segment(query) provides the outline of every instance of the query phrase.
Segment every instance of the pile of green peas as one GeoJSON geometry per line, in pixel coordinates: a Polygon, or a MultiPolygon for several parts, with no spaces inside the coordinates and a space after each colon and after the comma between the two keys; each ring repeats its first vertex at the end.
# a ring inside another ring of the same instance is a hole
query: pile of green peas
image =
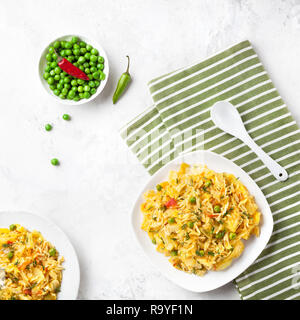
{"type": "Polygon", "coordinates": [[[70,41],[56,41],[50,46],[47,54],[46,55],[47,65],[43,77],[48,83],[50,88],[56,96],[58,96],[62,99],[68,99],[76,101],[83,99],[89,99],[92,95],[96,93],[97,88],[107,75],[103,72],[104,66],[104,58],[99,55],[99,51],[78,38],[78,37],[73,36],[70,41]],[[79,79],[69,75],[58,66],[57,59],[58,58],[55,51],[61,56],[65,58],[81,70],[86,73],[90,80],[87,81],[79,79]]]}

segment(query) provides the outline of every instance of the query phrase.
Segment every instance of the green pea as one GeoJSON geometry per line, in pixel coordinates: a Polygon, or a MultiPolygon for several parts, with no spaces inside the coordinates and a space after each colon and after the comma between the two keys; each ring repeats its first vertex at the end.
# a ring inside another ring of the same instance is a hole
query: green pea
{"type": "Polygon", "coordinates": [[[55,166],[58,166],[59,164],[59,160],[57,158],[53,158],[52,160],[51,158],[51,164],[55,166]]]}
{"type": "Polygon", "coordinates": [[[85,93],[81,92],[80,91],[79,96],[81,99],[84,99],[84,94],[85,93]]]}
{"type": "Polygon", "coordinates": [[[90,94],[89,92],[84,92],[84,97],[85,99],[89,99],[91,95],[90,94]]]}
{"type": "Polygon", "coordinates": [[[72,62],[75,60],[75,56],[73,55],[71,55],[67,57],[67,61],[68,59],[71,63],[72,62]]]}
{"type": "Polygon", "coordinates": [[[80,97],[78,96],[76,96],[72,99],[75,101],[79,101],[80,99],[80,97]]]}
{"type": "Polygon", "coordinates": [[[52,129],[52,125],[50,124],[46,124],[45,127],[46,132],[47,131],[51,131],[52,129]]]}
{"type": "Polygon", "coordinates": [[[61,50],[60,55],[63,57],[67,56],[66,55],[66,50],[61,50]]]}
{"type": "Polygon", "coordinates": [[[86,45],[87,52],[88,51],[90,51],[94,48],[90,45],[86,45]]]}
{"type": "Polygon", "coordinates": [[[215,236],[217,239],[222,239],[224,237],[225,233],[224,229],[223,231],[218,232],[215,236]]]}
{"type": "Polygon", "coordinates": [[[71,88],[71,85],[69,83],[65,83],[64,86],[64,88],[69,89],[71,88]]]}
{"type": "Polygon", "coordinates": [[[78,43],[74,43],[73,45],[73,49],[80,49],[80,45],[78,43]]]}
{"type": "Polygon", "coordinates": [[[51,62],[51,66],[50,64],[51,68],[55,69],[57,67],[57,63],[58,62],[55,61],[51,62]]]}
{"type": "Polygon", "coordinates": [[[60,90],[56,89],[52,92],[57,96],[59,96],[61,92],[60,90]]]}
{"type": "Polygon", "coordinates": [[[45,72],[50,72],[51,68],[52,67],[48,65],[45,69],[45,72]]]}
{"type": "Polygon", "coordinates": [[[70,49],[66,49],[65,51],[65,55],[68,56],[72,55],[72,51],[70,49]]]}
{"type": "MultiPolygon", "coordinates": [[[[68,98],[69,98],[73,99],[75,97],[76,93],[72,90],[70,90],[68,94],[68,98]]],[[[66,118],[65,120],[67,120],[66,118]]]]}
{"type": "Polygon", "coordinates": [[[215,205],[217,206],[214,206],[214,212],[216,213],[220,213],[221,211],[221,207],[219,205],[215,205]]]}
{"type": "Polygon", "coordinates": [[[229,236],[230,240],[234,240],[236,237],[236,233],[230,233],[229,236]]]}
{"type": "Polygon", "coordinates": [[[95,62],[98,60],[97,57],[98,56],[92,55],[90,57],[90,61],[95,62]]]}
{"type": "Polygon", "coordinates": [[[168,222],[171,224],[175,223],[175,218],[173,217],[171,218],[170,219],[169,217],[168,222]]]}
{"type": "Polygon", "coordinates": [[[171,256],[177,256],[178,255],[178,251],[176,250],[172,250],[171,252],[171,256]]]}
{"type": "Polygon", "coordinates": [[[99,72],[95,72],[91,75],[93,75],[93,78],[98,80],[99,78],[100,80],[100,76],[99,72]]]}
{"type": "Polygon", "coordinates": [[[61,94],[66,95],[67,95],[68,91],[68,89],[67,88],[63,88],[61,91],[61,94]]]}
{"type": "Polygon", "coordinates": [[[84,55],[87,51],[86,48],[80,48],[80,53],[84,55]]]}
{"type": "Polygon", "coordinates": [[[7,258],[11,260],[13,258],[14,254],[14,253],[15,252],[11,251],[7,254],[7,258]]]}
{"type": "Polygon", "coordinates": [[[73,86],[71,89],[72,91],[77,92],[78,90],[77,86],[73,86]]]}
{"type": "Polygon", "coordinates": [[[62,72],[61,68],[57,67],[54,69],[54,71],[56,74],[60,74],[62,72]]]}
{"type": "Polygon", "coordinates": [[[79,40],[79,38],[75,36],[73,36],[71,40],[71,43],[76,44],[79,40]]]}
{"type": "Polygon", "coordinates": [[[83,92],[84,91],[83,86],[78,86],[78,92],[83,92]]]}
{"type": "Polygon", "coordinates": [[[48,84],[52,85],[54,82],[54,78],[53,77],[49,77],[47,80],[48,84]]]}
{"type": "MultiPolygon", "coordinates": [[[[63,119],[67,121],[70,120],[70,115],[66,114],[65,113],[62,117],[63,119]]],[[[71,90],[71,92],[72,92],[72,91],[71,90]]]]}
{"type": "Polygon", "coordinates": [[[101,56],[99,56],[97,60],[99,62],[97,63],[102,63],[103,65],[104,61],[104,58],[101,56]]]}
{"type": "Polygon", "coordinates": [[[76,62],[72,64],[75,66],[78,67],[78,63],[76,62]]]}
{"type": "Polygon", "coordinates": [[[205,256],[204,255],[204,250],[196,250],[196,255],[200,256],[201,257],[205,256]]]}
{"type": "Polygon", "coordinates": [[[83,71],[84,70],[84,66],[80,65],[78,68],[83,71]]]}
{"type": "Polygon", "coordinates": [[[84,80],[80,79],[78,79],[77,82],[79,85],[83,85],[85,82],[84,80]]]}
{"type": "Polygon", "coordinates": [[[103,70],[104,68],[104,64],[99,63],[98,65],[97,63],[97,67],[99,70],[103,70]]]}
{"type": "Polygon", "coordinates": [[[54,48],[53,47],[49,47],[49,53],[53,54],[54,52],[54,48]]]}
{"type": "Polygon", "coordinates": [[[53,84],[48,87],[52,90],[55,90],[56,89],[56,85],[54,84],[53,84]]]}
{"type": "Polygon", "coordinates": [[[83,56],[81,56],[78,58],[78,62],[79,64],[83,64],[86,60],[83,56]]]}
{"type": "Polygon", "coordinates": [[[49,52],[46,56],[46,60],[48,61],[52,61],[52,56],[49,52]]]}
{"type": "Polygon", "coordinates": [[[88,52],[86,52],[84,56],[87,60],[90,60],[91,54],[88,52]]]}
{"type": "Polygon", "coordinates": [[[74,45],[70,42],[66,42],[65,45],[66,50],[67,49],[71,49],[73,46],[74,45]]]}
{"type": "Polygon", "coordinates": [[[191,197],[189,200],[189,201],[191,204],[195,204],[196,202],[196,198],[195,197],[191,197]]]}
{"type": "Polygon", "coordinates": [[[11,224],[9,227],[10,231],[14,231],[15,230],[17,226],[15,224],[11,224]]]}
{"type": "Polygon", "coordinates": [[[90,69],[89,68],[85,68],[84,71],[87,75],[88,74],[90,73],[90,69]]]}
{"type": "Polygon", "coordinates": [[[60,76],[59,75],[55,75],[54,78],[55,81],[59,81],[60,80],[60,76]]]}
{"type": "Polygon", "coordinates": [[[61,48],[65,48],[66,41],[63,40],[60,42],[61,48]]]}
{"type": "Polygon", "coordinates": [[[72,87],[73,86],[76,86],[77,84],[77,80],[73,79],[71,82],[72,87]]]}
{"type": "MultiPolygon", "coordinates": [[[[90,67],[90,69],[89,69],[91,73],[93,73],[97,71],[97,68],[95,67],[90,67]]],[[[88,73],[89,73],[89,72],[88,71],[88,73]]]]}
{"type": "Polygon", "coordinates": [[[64,79],[64,83],[70,83],[71,82],[71,78],[69,77],[65,77],[64,79]]]}
{"type": "Polygon", "coordinates": [[[88,92],[89,90],[90,92],[90,86],[89,85],[85,85],[84,87],[84,91],[88,92]]]}
{"type": "Polygon", "coordinates": [[[81,40],[79,44],[81,48],[83,48],[87,46],[85,42],[82,41],[81,40]]]}
{"type": "Polygon", "coordinates": [[[58,96],[62,99],[65,99],[67,97],[62,93],[58,96]]]}
{"type": "MultiPolygon", "coordinates": [[[[57,86],[56,86],[58,90],[62,90],[63,88],[63,84],[59,83],[58,82],[57,86]]],[[[60,79],[60,81],[61,81],[61,80],[60,79]]]]}
{"type": "Polygon", "coordinates": [[[50,76],[53,76],[51,77],[55,76],[55,72],[56,71],[52,70],[48,73],[50,73],[50,76]]]}
{"type": "Polygon", "coordinates": [[[52,59],[56,61],[57,60],[57,56],[54,52],[54,54],[52,54],[52,59]]]}
{"type": "Polygon", "coordinates": [[[100,84],[100,82],[96,80],[94,82],[96,87],[98,87],[100,84]]]}
{"type": "Polygon", "coordinates": [[[90,61],[89,64],[90,66],[94,66],[94,67],[98,64],[96,62],[90,61]]]}
{"type": "Polygon", "coordinates": [[[56,254],[56,249],[55,248],[51,248],[49,251],[49,255],[51,256],[55,256],[56,254]]]}
{"type": "Polygon", "coordinates": [[[194,226],[194,222],[190,222],[192,221],[188,222],[188,227],[192,229],[194,226]]]}
{"type": "Polygon", "coordinates": [[[75,56],[79,56],[80,54],[80,49],[75,49],[74,48],[73,53],[75,56]]]}
{"type": "Polygon", "coordinates": [[[90,92],[92,96],[94,94],[95,94],[97,90],[95,89],[97,88],[91,88],[90,92]]]}
{"type": "Polygon", "coordinates": [[[93,75],[91,74],[87,74],[88,77],[91,81],[93,79],[93,75]]]}
{"type": "Polygon", "coordinates": [[[88,84],[90,87],[94,88],[95,86],[95,82],[93,81],[89,81],[88,84]]]}
{"type": "Polygon", "coordinates": [[[97,49],[93,48],[91,51],[91,54],[97,56],[99,53],[97,49]]]}
{"type": "Polygon", "coordinates": [[[53,45],[54,48],[57,49],[60,47],[60,42],[59,41],[55,41],[53,45]]]}
{"type": "Polygon", "coordinates": [[[46,80],[50,77],[50,73],[49,72],[45,72],[43,75],[44,79],[46,80]]]}
{"type": "Polygon", "coordinates": [[[211,180],[208,180],[204,183],[204,187],[207,188],[211,185],[212,181],[211,183],[211,180]]]}
{"type": "Polygon", "coordinates": [[[103,80],[101,81],[105,80],[106,76],[105,73],[101,72],[100,76],[100,80],[103,80]]]}

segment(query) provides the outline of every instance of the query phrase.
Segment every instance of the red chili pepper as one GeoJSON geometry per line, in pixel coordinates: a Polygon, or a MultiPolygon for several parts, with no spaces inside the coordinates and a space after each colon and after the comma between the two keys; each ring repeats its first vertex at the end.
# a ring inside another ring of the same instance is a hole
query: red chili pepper
{"type": "Polygon", "coordinates": [[[90,80],[88,76],[81,70],[75,66],[65,58],[61,57],[55,50],[55,52],[58,58],[58,66],[64,71],[70,75],[76,78],[84,80],[90,80]]]}
{"type": "Polygon", "coordinates": [[[66,59],[61,57],[58,57],[58,66],[64,71],[70,75],[76,78],[84,80],[89,80],[89,77],[81,70],[75,66],[70,62],[66,59]]]}
{"type": "Polygon", "coordinates": [[[31,289],[24,289],[24,294],[31,295],[32,293],[31,289]]]}
{"type": "Polygon", "coordinates": [[[208,217],[213,218],[220,216],[218,215],[209,214],[208,217]]]}
{"type": "Polygon", "coordinates": [[[167,208],[177,206],[177,201],[173,198],[171,198],[165,205],[167,208]]]}
{"type": "Polygon", "coordinates": [[[13,242],[11,241],[7,241],[7,244],[13,244],[13,242]]]}

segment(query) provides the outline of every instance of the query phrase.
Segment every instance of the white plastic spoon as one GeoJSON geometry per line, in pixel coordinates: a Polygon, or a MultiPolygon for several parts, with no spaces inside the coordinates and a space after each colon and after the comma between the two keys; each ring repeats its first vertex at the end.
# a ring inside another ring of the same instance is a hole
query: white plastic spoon
{"type": "Polygon", "coordinates": [[[246,130],[243,123],[239,113],[236,108],[230,102],[224,101],[220,101],[215,103],[211,110],[211,117],[216,126],[228,133],[238,138],[244,142],[248,147],[254,151],[261,160],[267,167],[275,177],[278,181],[284,181],[288,179],[288,174],[286,170],[282,167],[260,148],[253,140],[249,135],[246,130]]]}

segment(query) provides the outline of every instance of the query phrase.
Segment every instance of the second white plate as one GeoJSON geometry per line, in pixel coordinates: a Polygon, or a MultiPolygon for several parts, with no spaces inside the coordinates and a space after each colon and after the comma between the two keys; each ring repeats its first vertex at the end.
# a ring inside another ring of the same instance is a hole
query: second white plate
{"type": "Polygon", "coordinates": [[[220,287],[233,280],[250,266],[255,261],[267,244],[272,233],[273,227],[273,219],[271,211],[267,201],[264,195],[260,189],[247,173],[231,161],[217,154],[207,151],[198,151],[183,155],[168,163],[153,176],[141,191],[135,203],[132,213],[132,227],[138,242],[150,260],[161,272],[167,278],[178,285],[188,290],[196,292],[206,292],[220,287]],[[240,180],[248,189],[251,195],[253,195],[262,215],[260,227],[260,237],[252,236],[249,240],[245,241],[245,249],[240,257],[233,260],[233,263],[227,269],[220,271],[212,271],[208,272],[202,277],[197,276],[180,271],[174,268],[163,254],[157,252],[147,233],[142,230],[141,226],[143,218],[140,208],[141,204],[144,202],[143,193],[150,189],[155,189],[156,184],[166,180],[170,170],[178,170],[181,162],[185,162],[191,165],[196,164],[205,164],[208,168],[218,172],[224,172],[231,173],[240,178],[240,180]]]}
{"type": "Polygon", "coordinates": [[[76,253],[72,245],[66,235],[53,223],[49,220],[33,214],[25,212],[0,212],[0,227],[5,228],[12,224],[19,224],[21,225],[30,231],[36,230],[41,232],[42,236],[54,246],[55,246],[60,255],[64,257],[65,261],[62,265],[64,267],[60,293],[58,295],[58,300],[75,300],[77,297],[80,281],[80,274],[79,265],[76,253]]]}

